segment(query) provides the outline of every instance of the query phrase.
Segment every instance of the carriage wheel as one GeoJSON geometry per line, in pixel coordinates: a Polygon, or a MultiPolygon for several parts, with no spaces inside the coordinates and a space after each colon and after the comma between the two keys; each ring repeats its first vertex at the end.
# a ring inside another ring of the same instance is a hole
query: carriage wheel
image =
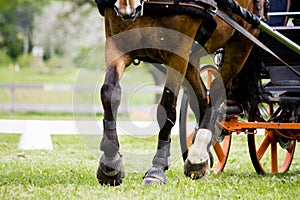
{"type": "Polygon", "coordinates": [[[206,65],[202,65],[200,68],[201,77],[208,91],[209,91],[211,84],[214,79],[215,78],[220,75],[217,68],[215,66],[208,64],[204,64],[206,65]]]}
{"type": "MultiPolygon", "coordinates": [[[[190,129],[198,126],[196,124],[189,126],[189,122],[188,95],[184,92],[182,99],[180,110],[180,121],[179,125],[180,135],[180,141],[183,160],[185,161],[187,157],[189,148],[192,144],[192,141],[195,134],[195,130],[190,129]]],[[[229,153],[231,141],[231,135],[227,135],[217,140],[213,139],[214,157],[218,157],[218,162],[214,169],[214,173],[218,173],[222,172],[225,166],[229,153]]],[[[201,68],[201,75],[205,85],[209,92],[210,84],[215,77],[219,74],[215,66],[210,65],[206,65],[201,68]]]]}
{"type": "MultiPolygon", "coordinates": [[[[296,141],[280,137],[279,130],[265,130],[264,135],[254,134],[248,134],[248,146],[252,163],[255,169],[258,174],[279,173],[283,173],[288,171],[293,159],[294,154],[295,150],[296,141]]],[[[274,110],[273,105],[269,105],[269,109],[268,114],[270,117],[270,111],[274,110]]],[[[260,112],[264,109],[260,108],[260,112]]]]}

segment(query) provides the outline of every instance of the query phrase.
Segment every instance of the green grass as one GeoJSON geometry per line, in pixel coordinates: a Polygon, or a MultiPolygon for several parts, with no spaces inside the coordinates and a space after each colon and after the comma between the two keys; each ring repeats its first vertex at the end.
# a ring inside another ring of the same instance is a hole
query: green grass
{"type": "MultiPolygon", "coordinates": [[[[17,145],[19,140],[19,135],[10,135],[0,134],[0,155],[1,159],[0,172],[0,198],[3,199],[295,199],[299,198],[300,176],[300,151],[298,147],[297,149],[293,163],[289,172],[285,174],[270,175],[264,176],[256,174],[252,166],[248,153],[245,136],[234,136],[231,150],[227,164],[224,172],[216,175],[211,173],[207,179],[191,180],[183,175],[183,165],[179,154],[172,154],[172,167],[166,172],[167,178],[167,184],[162,186],[145,187],[141,185],[142,177],[145,171],[140,170],[141,164],[150,167],[151,159],[145,163],[133,161],[136,172],[129,170],[130,157],[124,157],[125,170],[127,170],[126,176],[121,186],[117,187],[100,186],[97,182],[95,175],[98,164],[98,159],[87,151],[78,135],[72,136],[61,136],[53,135],[52,139],[54,147],[54,151],[22,151],[17,149],[17,145]]],[[[155,149],[156,141],[156,137],[146,138],[139,138],[127,136],[120,136],[121,148],[123,152],[146,152],[151,154],[155,149]]],[[[173,137],[172,148],[178,148],[178,137],[173,137]]]]}
{"type": "MultiPolygon", "coordinates": [[[[183,164],[180,154],[178,137],[172,137],[172,167],[166,172],[168,185],[148,187],[141,186],[142,178],[145,172],[151,165],[151,161],[156,148],[156,137],[144,138],[129,136],[121,136],[120,139],[126,174],[123,184],[119,187],[100,186],[96,180],[95,175],[98,164],[100,138],[96,137],[62,136],[53,135],[52,139],[54,147],[54,151],[21,151],[16,148],[21,135],[12,135],[0,134],[0,199],[173,199],[289,199],[299,199],[300,177],[300,150],[297,146],[293,163],[288,173],[262,176],[257,174],[252,166],[247,147],[246,136],[234,136],[228,161],[224,172],[216,175],[211,173],[207,179],[191,180],[183,175],[183,164]]],[[[17,73],[9,71],[5,68],[0,68],[1,83],[66,83],[73,84],[77,77],[76,70],[53,74],[42,74],[29,69],[24,69],[17,73]]],[[[30,92],[21,90],[16,93],[16,103],[30,103],[71,104],[73,94],[56,92],[47,94],[34,91],[30,92]]],[[[54,113],[16,112],[14,116],[9,116],[9,112],[0,112],[0,118],[27,119],[73,119],[73,113],[54,113]]],[[[151,75],[143,68],[129,68],[124,77],[123,84],[133,84],[144,85],[153,82],[151,75]]],[[[139,96],[135,94],[129,97],[130,104],[136,104],[153,103],[155,95],[147,94],[141,92],[139,96]]],[[[9,102],[9,93],[0,89],[0,103],[9,102]]],[[[83,83],[90,81],[91,77],[87,75],[82,78],[83,83]]],[[[80,95],[84,99],[86,94],[80,95]]]]}

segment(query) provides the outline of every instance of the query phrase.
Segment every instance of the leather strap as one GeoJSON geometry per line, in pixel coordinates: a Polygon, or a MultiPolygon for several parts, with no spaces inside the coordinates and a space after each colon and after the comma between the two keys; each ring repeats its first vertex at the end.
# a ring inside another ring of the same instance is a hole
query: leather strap
{"type": "Polygon", "coordinates": [[[215,1],[211,0],[196,0],[192,1],[184,0],[144,0],[144,4],[147,5],[147,4],[152,5],[150,4],[167,5],[177,5],[189,7],[194,7],[202,9],[204,8],[208,8],[212,10],[216,10],[217,9],[217,5],[215,1]]]}

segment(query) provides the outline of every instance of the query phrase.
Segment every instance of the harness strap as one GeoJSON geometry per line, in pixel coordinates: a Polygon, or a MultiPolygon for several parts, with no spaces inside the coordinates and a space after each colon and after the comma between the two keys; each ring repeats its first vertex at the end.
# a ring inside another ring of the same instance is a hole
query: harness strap
{"type": "Polygon", "coordinates": [[[104,16],[104,9],[107,8],[113,8],[114,4],[115,4],[116,0],[95,0],[96,3],[99,11],[102,16],[104,16]]]}
{"type": "MultiPolygon", "coordinates": [[[[164,7],[162,8],[167,8],[170,6],[176,6],[183,7],[180,9],[184,10],[185,6],[187,8],[194,8],[204,10],[209,10],[216,11],[217,9],[217,8],[216,4],[208,3],[209,2],[205,0],[197,1],[180,1],[175,3],[174,0],[149,0],[145,1],[144,0],[145,11],[147,8],[151,8],[152,5],[160,5],[164,7]]],[[[195,13],[191,12],[190,15],[192,15],[195,13]]],[[[165,14],[169,14],[167,11],[165,14]]],[[[180,11],[179,13],[176,14],[180,14],[180,11]]]]}
{"type": "Polygon", "coordinates": [[[215,30],[217,26],[217,24],[213,16],[209,16],[211,17],[204,18],[200,26],[197,31],[196,35],[195,40],[196,41],[203,47],[211,36],[215,30]]]}
{"type": "Polygon", "coordinates": [[[250,33],[242,27],[236,22],[230,18],[224,13],[222,11],[218,10],[216,14],[219,17],[223,20],[229,25],[243,35],[253,42],[255,44],[270,54],[281,62],[293,72],[298,76],[300,77],[300,73],[288,64],[278,56],[271,50],[266,46],[250,33]]]}
{"type": "MultiPolygon", "coordinates": [[[[198,15],[197,9],[204,10],[209,10],[216,11],[217,9],[217,5],[215,1],[211,0],[192,0],[194,1],[186,0],[144,0],[144,10],[146,11],[149,9],[157,11],[164,11],[164,14],[173,14],[175,13],[173,8],[177,8],[177,14],[182,14],[180,13],[191,15],[198,15]],[[187,9],[194,9],[193,11],[189,10],[187,9]]],[[[113,8],[115,3],[116,3],[116,0],[95,0],[96,3],[99,11],[102,16],[104,16],[104,9],[107,8],[113,8]]]]}

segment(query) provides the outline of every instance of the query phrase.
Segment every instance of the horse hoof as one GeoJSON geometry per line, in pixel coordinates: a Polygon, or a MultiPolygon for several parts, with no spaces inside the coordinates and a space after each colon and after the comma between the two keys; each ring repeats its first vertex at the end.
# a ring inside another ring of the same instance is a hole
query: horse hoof
{"type": "Polygon", "coordinates": [[[192,179],[198,179],[204,177],[209,170],[210,162],[211,161],[207,160],[201,163],[195,163],[197,164],[192,163],[187,159],[184,164],[184,174],[192,179]]]}
{"type": "Polygon", "coordinates": [[[111,158],[110,158],[107,157],[103,154],[100,160],[100,163],[97,172],[97,176],[98,182],[102,185],[104,185],[117,186],[121,184],[123,179],[125,175],[124,170],[122,163],[122,156],[118,153],[115,157],[111,158]]]}
{"type": "Polygon", "coordinates": [[[149,170],[148,170],[143,178],[143,180],[142,185],[149,186],[154,185],[152,184],[159,185],[166,184],[166,177],[164,171],[160,168],[153,167],[149,170]]]}

